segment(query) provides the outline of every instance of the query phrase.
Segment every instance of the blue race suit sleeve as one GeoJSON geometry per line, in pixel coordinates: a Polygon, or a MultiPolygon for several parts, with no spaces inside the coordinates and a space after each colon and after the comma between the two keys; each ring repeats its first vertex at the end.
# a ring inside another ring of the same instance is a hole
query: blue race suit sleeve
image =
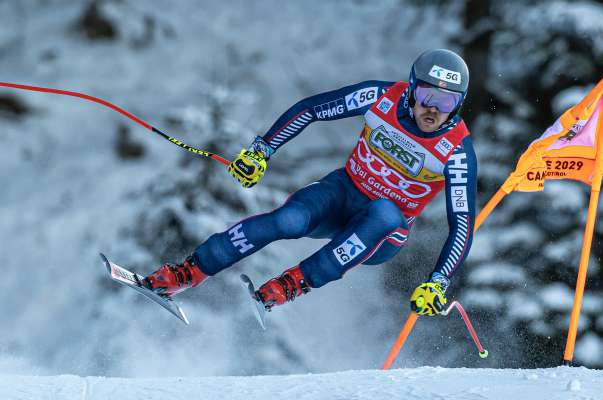
{"type": "Polygon", "coordinates": [[[362,82],[335,90],[322,93],[301,100],[282,114],[262,138],[265,143],[269,145],[273,152],[299,134],[311,123],[317,121],[328,121],[346,118],[364,114],[370,107],[394,82],[370,80],[362,82]]]}
{"type": "Polygon", "coordinates": [[[447,214],[449,229],[449,234],[441,252],[432,275],[432,280],[434,275],[441,274],[449,279],[458,268],[468,255],[471,247],[474,227],[476,199],[477,161],[470,137],[468,135],[455,150],[444,168],[447,214]]]}

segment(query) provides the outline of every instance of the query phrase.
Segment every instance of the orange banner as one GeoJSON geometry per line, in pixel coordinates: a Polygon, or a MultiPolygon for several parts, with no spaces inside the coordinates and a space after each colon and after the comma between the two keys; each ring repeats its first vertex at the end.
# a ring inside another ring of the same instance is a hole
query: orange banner
{"type": "Polygon", "coordinates": [[[556,179],[567,179],[576,180],[591,186],[595,163],[595,159],[590,159],[574,157],[543,157],[545,168],[534,167],[525,172],[524,177],[517,185],[514,190],[527,192],[534,191],[540,191],[544,189],[544,184],[545,180],[556,179]]]}
{"type": "Polygon", "coordinates": [[[522,191],[543,191],[545,181],[549,179],[571,179],[583,182],[588,185],[592,184],[593,174],[597,152],[597,146],[600,134],[598,120],[603,117],[603,80],[601,80],[580,103],[566,111],[562,116],[537,139],[533,141],[518,161],[515,171],[511,174],[502,186],[502,190],[507,194],[515,190],[522,191]]]}

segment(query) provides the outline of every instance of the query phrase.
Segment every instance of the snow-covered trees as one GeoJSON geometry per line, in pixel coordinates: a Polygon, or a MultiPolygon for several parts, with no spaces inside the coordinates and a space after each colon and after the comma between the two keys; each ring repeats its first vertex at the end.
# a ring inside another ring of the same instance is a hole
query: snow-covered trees
{"type": "MultiPolygon", "coordinates": [[[[565,110],[577,102],[603,75],[603,29],[600,22],[603,17],[603,6],[590,2],[538,1],[527,3],[479,2],[481,13],[465,20],[465,31],[458,38],[468,56],[471,70],[483,74],[471,84],[478,94],[472,97],[465,116],[473,132],[480,165],[480,201],[483,205],[514,167],[514,163],[530,142],[540,135],[565,110]],[[478,52],[486,57],[471,58],[478,52]]],[[[588,187],[575,182],[548,182],[544,193],[515,193],[507,197],[476,235],[472,255],[464,270],[461,297],[472,310],[481,310],[488,322],[483,328],[499,343],[502,352],[509,343],[517,344],[519,352],[503,364],[534,367],[559,364],[566,338],[588,201],[588,187]]],[[[574,361],[593,367],[603,367],[603,331],[597,321],[603,311],[602,275],[599,265],[601,253],[601,234],[603,228],[599,227],[594,239],[585,299],[574,361]]],[[[468,1],[465,6],[472,7],[477,2],[468,1]]]]}

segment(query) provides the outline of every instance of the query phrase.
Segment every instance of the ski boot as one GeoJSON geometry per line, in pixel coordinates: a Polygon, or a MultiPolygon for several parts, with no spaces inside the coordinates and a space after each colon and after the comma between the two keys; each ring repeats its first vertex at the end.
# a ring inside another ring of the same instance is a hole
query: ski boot
{"type": "Polygon", "coordinates": [[[156,271],[144,279],[143,284],[150,289],[161,296],[166,297],[170,297],[187,289],[197,286],[203,282],[209,276],[202,272],[192,256],[188,256],[182,264],[165,264],[156,271]]]}
{"type": "Polygon", "coordinates": [[[274,305],[281,305],[288,301],[292,301],[297,297],[309,292],[311,290],[298,265],[285,271],[278,277],[271,279],[262,285],[255,293],[256,297],[264,306],[267,311],[271,310],[274,305]]]}

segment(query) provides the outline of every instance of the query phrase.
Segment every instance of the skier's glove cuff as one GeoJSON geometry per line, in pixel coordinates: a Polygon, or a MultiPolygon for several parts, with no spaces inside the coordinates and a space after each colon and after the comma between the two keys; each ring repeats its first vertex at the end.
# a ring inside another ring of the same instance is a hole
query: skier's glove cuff
{"type": "Polygon", "coordinates": [[[437,315],[444,310],[444,307],[447,302],[443,289],[438,283],[432,282],[427,282],[418,286],[411,295],[410,301],[411,309],[419,315],[433,316],[437,315]]]}
{"type": "Polygon", "coordinates": [[[248,150],[252,152],[261,153],[266,161],[268,160],[275,151],[267,142],[265,142],[263,138],[257,135],[256,137],[249,147],[248,150]]]}
{"type": "Polygon", "coordinates": [[[430,282],[438,283],[442,289],[443,292],[447,292],[446,291],[450,284],[450,279],[444,275],[438,272],[433,272],[430,277],[429,283],[430,282]]]}
{"type": "Polygon", "coordinates": [[[266,160],[263,154],[259,152],[251,151],[243,148],[240,153],[230,164],[228,168],[229,174],[233,176],[243,187],[248,188],[253,186],[259,182],[265,173],[267,166],[266,160]]]}

